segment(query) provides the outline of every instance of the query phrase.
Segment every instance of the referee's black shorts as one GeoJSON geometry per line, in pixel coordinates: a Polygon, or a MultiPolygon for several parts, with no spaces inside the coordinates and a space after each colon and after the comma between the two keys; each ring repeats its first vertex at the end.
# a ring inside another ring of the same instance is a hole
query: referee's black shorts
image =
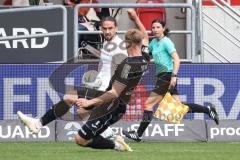
{"type": "Polygon", "coordinates": [[[157,79],[154,89],[151,91],[159,95],[165,95],[168,91],[173,95],[178,95],[177,87],[177,83],[174,87],[170,88],[169,87],[171,79],[172,72],[164,72],[160,73],[157,77],[157,79]]]}

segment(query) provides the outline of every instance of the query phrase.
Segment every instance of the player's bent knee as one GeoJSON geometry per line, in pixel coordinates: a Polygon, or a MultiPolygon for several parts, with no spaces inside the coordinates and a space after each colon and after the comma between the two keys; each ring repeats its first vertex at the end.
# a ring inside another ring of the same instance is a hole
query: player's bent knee
{"type": "Polygon", "coordinates": [[[75,137],[75,143],[81,146],[88,146],[86,145],[90,142],[89,141],[84,139],[84,138],[81,137],[77,134],[75,137]]]}

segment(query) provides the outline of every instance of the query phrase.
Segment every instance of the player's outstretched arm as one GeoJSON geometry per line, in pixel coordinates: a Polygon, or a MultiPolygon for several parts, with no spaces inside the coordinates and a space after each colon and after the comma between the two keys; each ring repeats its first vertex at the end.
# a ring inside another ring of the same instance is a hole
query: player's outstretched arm
{"type": "Polygon", "coordinates": [[[143,43],[143,45],[148,46],[149,41],[148,34],[144,26],[137,15],[135,10],[131,8],[129,8],[128,10],[127,8],[128,15],[130,19],[134,22],[138,30],[139,29],[141,31],[144,36],[143,43]]]}

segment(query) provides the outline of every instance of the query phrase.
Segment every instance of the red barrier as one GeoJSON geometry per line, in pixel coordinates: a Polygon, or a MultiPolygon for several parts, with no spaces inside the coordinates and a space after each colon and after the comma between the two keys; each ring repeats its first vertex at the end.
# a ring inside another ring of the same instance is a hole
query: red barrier
{"type": "MultiPolygon", "coordinates": [[[[232,6],[240,6],[240,0],[230,0],[230,4],[232,6]]],[[[205,0],[204,2],[203,0],[203,5],[206,6],[214,6],[216,5],[209,0],[205,0]]],[[[218,0],[215,0],[220,3],[222,3],[218,0]]],[[[227,3],[229,0],[225,0],[227,3]]]]}

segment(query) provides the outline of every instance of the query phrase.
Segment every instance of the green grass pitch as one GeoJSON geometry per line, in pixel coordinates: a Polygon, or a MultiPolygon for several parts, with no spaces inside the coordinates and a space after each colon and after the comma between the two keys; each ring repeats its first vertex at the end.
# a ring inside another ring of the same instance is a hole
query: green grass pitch
{"type": "Polygon", "coordinates": [[[95,150],[93,149],[80,147],[73,143],[65,143],[59,142],[55,143],[31,142],[23,142],[13,143],[9,142],[5,143],[1,142],[0,145],[0,160],[109,160],[107,159],[116,160],[240,160],[240,143],[204,143],[200,142],[192,143],[181,143],[173,142],[175,143],[165,142],[155,142],[129,143],[134,151],[132,152],[121,152],[113,150],[95,150]]]}

